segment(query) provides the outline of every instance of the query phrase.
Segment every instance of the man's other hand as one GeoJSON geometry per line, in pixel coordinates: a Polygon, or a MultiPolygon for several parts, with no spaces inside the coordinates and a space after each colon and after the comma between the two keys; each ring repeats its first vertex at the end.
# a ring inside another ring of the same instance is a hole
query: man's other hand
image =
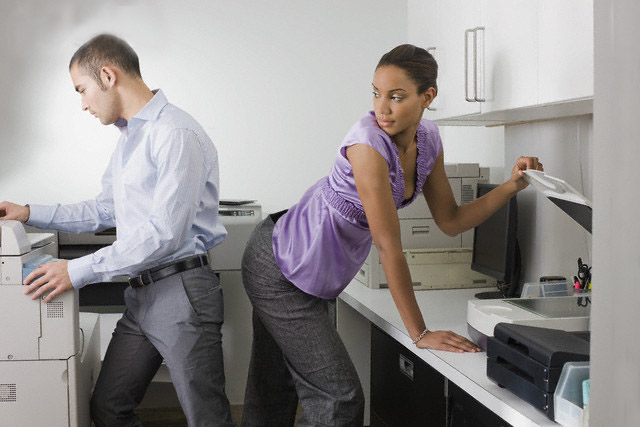
{"type": "Polygon", "coordinates": [[[24,292],[25,296],[32,293],[31,298],[33,301],[48,292],[43,302],[47,303],[57,296],[73,288],[72,284],[70,280],[67,267],[68,260],[61,260],[56,262],[43,264],[27,276],[22,284],[28,286],[24,292]]]}
{"type": "Polygon", "coordinates": [[[5,201],[0,202],[0,220],[15,220],[19,221],[23,223],[29,219],[30,215],[30,210],[28,206],[19,205],[5,201]]]}

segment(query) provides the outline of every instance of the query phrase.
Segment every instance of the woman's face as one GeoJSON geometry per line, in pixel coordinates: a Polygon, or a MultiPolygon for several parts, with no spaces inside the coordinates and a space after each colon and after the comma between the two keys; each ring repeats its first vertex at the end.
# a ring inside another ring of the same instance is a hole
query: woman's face
{"type": "Polygon", "coordinates": [[[435,90],[430,89],[419,95],[417,85],[406,73],[403,69],[390,65],[379,67],[375,72],[373,82],[373,104],[377,122],[381,129],[390,136],[395,136],[406,131],[415,132],[425,109],[433,98],[431,90],[435,96],[435,90]]]}

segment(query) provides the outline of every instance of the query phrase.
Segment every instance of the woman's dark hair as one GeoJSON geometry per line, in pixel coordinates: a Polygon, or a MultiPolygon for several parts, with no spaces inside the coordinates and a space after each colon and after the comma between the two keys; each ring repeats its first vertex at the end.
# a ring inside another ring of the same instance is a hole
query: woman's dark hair
{"type": "Polygon", "coordinates": [[[117,66],[123,71],[135,77],[141,78],[138,56],[132,48],[123,40],[111,34],[101,34],[84,43],[74,54],[69,64],[69,70],[75,64],[90,74],[98,84],[102,87],[100,76],[100,71],[103,66],[117,66]]]}
{"type": "Polygon", "coordinates": [[[424,93],[429,87],[433,87],[437,91],[437,80],[438,66],[432,55],[426,50],[410,44],[404,44],[396,47],[382,56],[376,68],[377,69],[384,66],[395,66],[405,71],[409,77],[418,85],[418,93],[424,93]]]}

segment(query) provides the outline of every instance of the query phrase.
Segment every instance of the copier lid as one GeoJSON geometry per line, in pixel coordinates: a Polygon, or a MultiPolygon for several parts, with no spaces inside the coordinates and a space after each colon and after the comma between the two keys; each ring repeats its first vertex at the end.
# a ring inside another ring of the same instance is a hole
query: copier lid
{"type": "Polygon", "coordinates": [[[23,226],[19,221],[9,220],[0,220],[0,255],[4,256],[9,255],[16,256],[24,254],[31,250],[31,243],[23,226]]]}
{"type": "Polygon", "coordinates": [[[550,200],[584,228],[591,233],[592,231],[592,203],[580,193],[563,180],[547,175],[543,172],[535,170],[525,170],[523,178],[537,190],[542,193],[550,200]]]}

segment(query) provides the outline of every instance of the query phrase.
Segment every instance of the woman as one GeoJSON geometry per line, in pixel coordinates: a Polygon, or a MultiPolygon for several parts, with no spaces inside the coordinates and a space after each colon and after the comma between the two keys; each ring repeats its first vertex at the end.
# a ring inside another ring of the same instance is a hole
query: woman
{"type": "Polygon", "coordinates": [[[373,81],[374,110],[354,125],[343,141],[331,173],[313,185],[291,209],[270,216],[256,228],[245,250],[242,268],[244,285],[253,306],[253,348],[243,414],[243,425],[293,425],[299,397],[303,410],[298,425],[362,425],[364,403],[362,390],[355,369],[326,311],[326,300],[337,297],[354,277],[375,242],[393,299],[410,336],[417,347],[458,352],[481,351],[472,342],[452,331],[428,331],[414,296],[410,274],[402,249],[397,210],[410,204],[422,190],[438,227],[449,235],[454,236],[483,222],[526,185],[521,171],[528,168],[543,169],[537,158],[519,158],[509,180],[485,196],[463,206],[457,206],[444,169],[442,145],[436,124],[420,118],[436,95],[437,64],[429,52],[411,45],[401,45],[384,55],[376,68],[373,81]]]}

